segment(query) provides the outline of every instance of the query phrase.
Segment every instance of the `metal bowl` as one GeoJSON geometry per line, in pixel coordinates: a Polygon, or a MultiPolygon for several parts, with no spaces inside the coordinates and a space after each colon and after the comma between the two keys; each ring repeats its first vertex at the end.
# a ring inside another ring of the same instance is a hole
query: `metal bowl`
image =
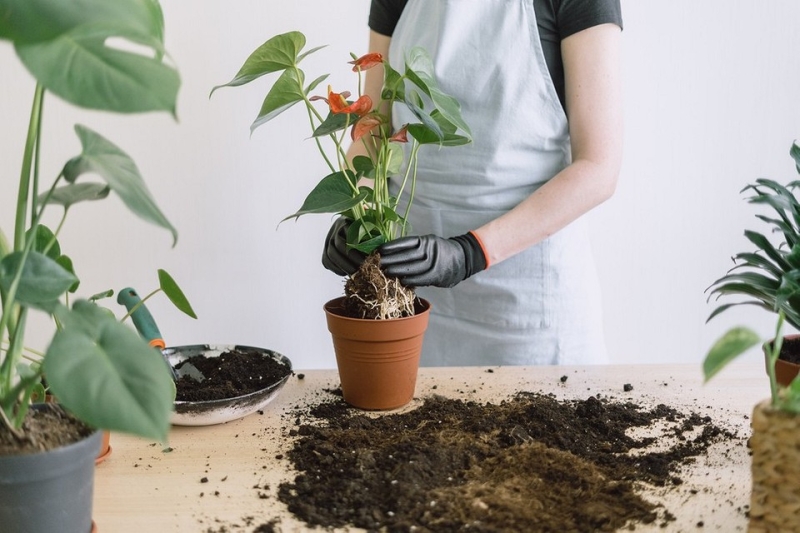
{"type": "Polygon", "coordinates": [[[223,353],[234,350],[260,351],[264,357],[269,357],[286,365],[288,369],[287,375],[280,380],[260,390],[245,395],[224,399],[204,401],[175,401],[171,421],[173,425],[198,426],[219,424],[238,419],[262,409],[275,398],[290,376],[292,368],[291,362],[287,357],[268,349],[237,345],[187,345],[166,348],[162,350],[169,364],[175,367],[185,360],[199,355],[208,358],[218,357],[223,353]]]}

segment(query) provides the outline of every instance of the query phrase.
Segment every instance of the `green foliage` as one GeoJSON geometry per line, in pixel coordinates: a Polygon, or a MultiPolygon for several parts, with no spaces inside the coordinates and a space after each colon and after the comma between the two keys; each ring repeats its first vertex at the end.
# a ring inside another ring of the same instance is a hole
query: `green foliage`
{"type": "MultiPolygon", "coordinates": [[[[800,186],[800,181],[793,181],[784,186],[770,179],[759,179],[753,184],[747,185],[742,192],[753,193],[746,199],[751,204],[768,206],[775,216],[755,215],[770,227],[773,234],[781,236],[777,245],[761,233],[746,229],[745,236],[757,249],[753,252],[742,252],[733,257],[736,264],[728,273],[714,282],[709,288],[711,296],[717,297],[735,295],[747,297],[744,301],[722,304],[714,309],[707,321],[737,305],[755,305],[778,315],[774,343],[764,344],[773,407],[800,415],[800,375],[788,387],[781,389],[776,381],[774,366],[780,354],[784,320],[800,330],[800,203],[793,191],[800,186]]],[[[726,332],[711,348],[704,359],[703,371],[707,381],[734,359],[759,343],[759,336],[747,327],[735,327],[726,332]]],[[[794,142],[789,152],[795,163],[796,170],[800,173],[800,147],[794,142]]]]}
{"type": "MultiPolygon", "coordinates": [[[[63,254],[57,238],[69,210],[81,202],[101,200],[114,191],[135,216],[169,230],[175,243],[177,234],[151,196],[133,160],[123,150],[86,126],[74,126],[83,151],[66,163],[51,185],[40,187],[39,149],[43,98],[48,92],[78,107],[122,113],[165,111],[175,115],[180,76],[165,58],[163,14],[157,0],[0,0],[0,40],[8,41],[37,83],[26,140],[17,196],[10,208],[17,212],[11,240],[0,228],[0,341],[0,416],[16,432],[32,398],[41,396],[41,378],[44,372],[53,393],[65,407],[94,427],[130,432],[153,439],[166,440],[175,388],[162,356],[94,301],[114,293],[108,290],[68,306],[68,294],[77,290],[80,283],[71,258],[63,254]],[[25,324],[30,311],[44,311],[54,318],[56,332],[44,355],[33,355],[29,364],[23,362],[25,324]],[[55,232],[39,223],[46,208],[55,206],[63,207],[63,218],[55,232]],[[101,177],[102,183],[86,181],[87,175],[101,177]]],[[[180,290],[168,274],[159,272],[161,288],[180,309],[194,313],[180,290]]]]}
{"type": "MultiPolygon", "coordinates": [[[[762,233],[750,230],[744,232],[745,237],[756,247],[755,251],[740,253],[733,257],[736,266],[709,287],[709,297],[745,296],[746,300],[720,305],[714,309],[708,320],[733,307],[740,305],[754,305],[775,313],[782,310],[788,323],[800,330],[800,267],[800,202],[794,193],[800,185],[800,181],[793,181],[784,186],[770,179],[759,179],[741,190],[751,194],[746,198],[750,204],[767,206],[776,215],[772,217],[761,215],[755,217],[767,224],[772,234],[780,236],[776,244],[762,233]]],[[[789,151],[800,173],[800,146],[793,144],[789,151]]]]}
{"type": "Polygon", "coordinates": [[[405,191],[408,207],[412,203],[416,170],[415,163],[420,145],[458,146],[471,142],[471,134],[462,117],[459,103],[439,88],[435,80],[432,61],[425,50],[416,47],[409,52],[403,73],[394,69],[382,58],[371,53],[354,60],[359,77],[358,100],[344,100],[350,91],[333,92],[330,87],[326,97],[308,96],[329,76],[325,73],[306,85],[304,72],[299,65],[303,59],[324,47],[305,50],[306,38],[301,32],[290,32],[272,37],[252,52],[230,82],[212,88],[211,95],[219,88],[244,85],[265,75],[281,72],[271,86],[251,127],[252,131],[299,103],[305,104],[314,140],[330,171],[316,185],[298,210],[283,220],[313,213],[337,213],[354,220],[347,244],[368,254],[384,242],[405,234],[407,219],[396,212],[405,191]],[[406,105],[419,122],[405,125],[411,140],[411,147],[405,152],[400,145],[405,139],[392,136],[389,118],[380,112],[393,104],[406,105]],[[373,102],[362,95],[361,71],[379,65],[384,67],[384,80],[380,102],[373,102]],[[352,163],[345,158],[344,142],[347,129],[355,141],[363,142],[370,155],[357,157],[352,163]],[[388,194],[388,180],[402,171],[405,162],[405,174],[400,176],[401,192],[396,198],[388,194]],[[312,102],[325,99],[329,109],[320,114],[312,102]],[[333,153],[327,155],[321,141],[327,137],[333,145],[333,153]],[[366,187],[365,180],[373,185],[366,187]]]}

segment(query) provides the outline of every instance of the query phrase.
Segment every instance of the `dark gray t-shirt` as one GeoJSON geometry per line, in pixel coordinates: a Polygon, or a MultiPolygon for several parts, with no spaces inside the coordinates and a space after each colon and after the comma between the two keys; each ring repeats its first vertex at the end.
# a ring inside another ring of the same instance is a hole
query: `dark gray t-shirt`
{"type": "MultiPolygon", "coordinates": [[[[565,103],[564,72],[560,45],[562,40],[571,35],[588,28],[605,23],[613,23],[622,28],[620,0],[532,0],[543,50],[550,74],[562,105],[565,103]]],[[[369,28],[383,35],[391,36],[408,0],[372,0],[369,18],[369,28]]]]}

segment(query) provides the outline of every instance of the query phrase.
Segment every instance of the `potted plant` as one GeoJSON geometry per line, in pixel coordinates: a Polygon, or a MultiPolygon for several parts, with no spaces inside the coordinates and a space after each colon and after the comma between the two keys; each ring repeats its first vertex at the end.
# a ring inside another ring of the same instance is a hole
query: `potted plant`
{"type": "MultiPolygon", "coordinates": [[[[786,386],[780,384],[776,377],[775,364],[779,357],[783,342],[782,331],[785,315],[782,309],[778,311],[778,319],[774,341],[764,343],[770,388],[770,399],[757,404],[754,408],[751,425],[753,432],[749,442],[752,453],[752,488],[749,515],[751,532],[769,532],[800,531],[800,428],[800,377],[796,377],[786,386]]],[[[732,360],[760,342],[759,337],[754,331],[744,327],[737,327],[730,330],[717,341],[706,356],[703,366],[706,382],[732,360]]],[[[796,296],[796,290],[783,297],[796,296]]]]}
{"type": "Polygon", "coordinates": [[[329,75],[322,75],[309,82],[299,64],[306,57],[321,48],[305,50],[306,38],[301,32],[290,32],[270,38],[250,55],[231,81],[213,89],[244,85],[267,74],[281,72],[267,93],[251,131],[298,103],[304,104],[314,140],[327,168],[327,174],[316,184],[299,209],[285,220],[311,213],[337,214],[348,221],[347,246],[368,255],[361,269],[346,281],[345,296],[330,301],[324,305],[329,328],[332,333],[344,398],[349,404],[368,409],[389,409],[405,405],[413,396],[422,338],[427,324],[428,302],[416,298],[412,290],[383,274],[376,251],[381,244],[406,234],[410,226],[407,214],[414,197],[417,155],[425,147],[457,146],[471,142],[469,128],[462,118],[458,102],[439,88],[435,80],[431,58],[423,48],[409,50],[402,72],[394,69],[379,53],[370,53],[360,57],[352,56],[352,69],[358,76],[357,93],[351,100],[349,91],[336,92],[329,85],[325,95],[312,94],[329,75]],[[380,102],[375,102],[362,91],[362,71],[380,66],[384,69],[384,79],[380,102]],[[393,131],[388,111],[394,103],[407,106],[419,121],[393,131]],[[363,143],[368,155],[348,158],[344,147],[348,136],[352,142],[363,143]],[[389,178],[397,179],[397,192],[389,192],[389,178]],[[315,107],[316,101],[325,103],[322,112],[315,107]],[[330,140],[330,151],[326,152],[322,142],[330,140]],[[357,363],[356,369],[350,369],[349,362],[357,363]]]}
{"type": "Polygon", "coordinates": [[[78,107],[124,113],[167,111],[174,115],[179,79],[176,69],[164,61],[163,16],[156,0],[82,0],[74,3],[51,0],[0,0],[0,38],[13,45],[18,57],[36,81],[16,197],[6,199],[6,211],[15,212],[14,225],[7,234],[0,228],[0,426],[0,442],[6,444],[0,454],[0,523],[4,532],[37,531],[89,532],[90,528],[94,461],[101,437],[99,429],[125,431],[165,442],[174,395],[174,385],[162,356],[133,331],[89,298],[70,301],[69,295],[77,289],[79,283],[71,258],[62,252],[58,239],[62,223],[54,232],[42,224],[44,210],[60,204],[65,214],[78,202],[104,198],[113,190],[137,216],[167,229],[176,239],[176,231],[156,205],[131,158],[118,147],[85,125],[74,126],[83,151],[64,165],[51,184],[42,178],[52,170],[40,166],[42,130],[48,126],[43,120],[43,100],[48,92],[78,107]],[[44,354],[30,355],[23,345],[28,314],[44,312],[52,318],[56,331],[44,354]],[[58,401],[58,407],[29,409],[32,397],[43,395],[42,375],[58,401]],[[86,182],[87,173],[102,177],[103,182],[86,182]]]}
{"type": "MultiPolygon", "coordinates": [[[[728,273],[714,282],[709,288],[710,296],[721,296],[738,295],[748,297],[743,301],[723,304],[714,309],[708,320],[737,305],[755,305],[771,312],[782,311],[786,321],[796,329],[800,329],[800,231],[800,203],[796,195],[800,181],[793,181],[784,186],[769,179],[757,179],[754,184],[747,185],[742,192],[753,193],[746,199],[749,203],[768,206],[776,216],[756,215],[759,219],[771,226],[773,232],[783,237],[775,245],[764,234],[749,230],[744,231],[745,237],[756,246],[756,251],[736,254],[733,258],[735,265],[728,273]]],[[[782,350],[775,364],[778,383],[786,387],[800,371],[800,335],[787,335],[782,342],[782,350]]],[[[800,146],[793,142],[790,153],[800,174],[800,146]]]]}

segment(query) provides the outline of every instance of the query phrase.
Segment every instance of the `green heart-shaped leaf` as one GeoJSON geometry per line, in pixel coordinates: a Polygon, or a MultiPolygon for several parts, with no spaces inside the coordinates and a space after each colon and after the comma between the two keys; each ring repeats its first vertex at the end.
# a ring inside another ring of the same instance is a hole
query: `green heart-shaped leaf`
{"type": "Polygon", "coordinates": [[[283,219],[283,221],[312,213],[341,213],[361,203],[367,195],[363,192],[355,194],[351,183],[356,179],[350,171],[333,173],[323,178],[307,197],[299,210],[295,213],[283,219]]]}
{"type": "Polygon", "coordinates": [[[130,433],[166,442],[169,429],[175,389],[167,364],[159,350],[151,347],[132,329],[118,322],[110,315],[94,304],[83,300],[76,302],[70,313],[60,312],[65,327],[56,334],[47,350],[44,361],[44,371],[53,393],[66,408],[94,427],[130,433]]]}
{"type": "MultiPolygon", "coordinates": [[[[283,70],[296,66],[301,49],[305,46],[306,38],[302,33],[294,31],[272,37],[251,53],[233,79],[228,83],[214,87],[210,94],[222,87],[228,87],[239,86],[250,82],[266,74],[283,70]]],[[[318,50],[313,48],[309,53],[318,50]]]]}
{"type": "Polygon", "coordinates": [[[297,103],[303,101],[305,96],[302,88],[303,84],[303,71],[285,70],[269,91],[264,101],[257,117],[250,128],[251,132],[263,124],[271,120],[297,103]]]}
{"type": "Polygon", "coordinates": [[[173,246],[177,241],[177,232],[158,207],[144,182],[134,161],[118,147],[92,130],[77,124],[75,128],[83,148],[82,154],[68,161],[63,170],[63,176],[70,182],[74,182],[80,175],[90,172],[95,173],[104,179],[110,188],[119,195],[125,205],[140,218],[170,231],[173,237],[173,246]]]}
{"type": "MultiPolygon", "coordinates": [[[[78,279],[52,259],[38,252],[31,251],[25,259],[16,293],[16,298],[22,305],[41,305],[57,299],[64,294],[78,279]]],[[[15,252],[4,257],[0,264],[0,286],[6,294],[8,292],[19,269],[24,256],[23,252],[15,252]]]]}

